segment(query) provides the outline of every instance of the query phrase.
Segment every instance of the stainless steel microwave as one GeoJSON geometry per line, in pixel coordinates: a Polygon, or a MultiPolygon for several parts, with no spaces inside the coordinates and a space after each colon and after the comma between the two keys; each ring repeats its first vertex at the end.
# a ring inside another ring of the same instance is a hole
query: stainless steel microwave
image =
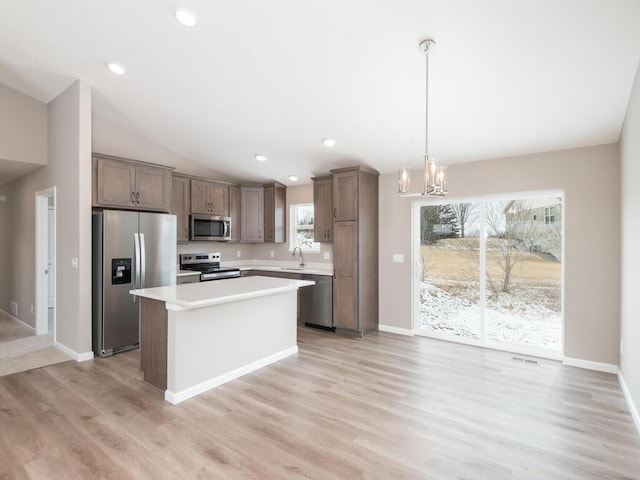
{"type": "Polygon", "coordinates": [[[216,216],[196,214],[189,215],[190,223],[190,241],[196,241],[200,240],[207,241],[227,241],[231,240],[231,221],[230,217],[222,216],[216,216]]]}

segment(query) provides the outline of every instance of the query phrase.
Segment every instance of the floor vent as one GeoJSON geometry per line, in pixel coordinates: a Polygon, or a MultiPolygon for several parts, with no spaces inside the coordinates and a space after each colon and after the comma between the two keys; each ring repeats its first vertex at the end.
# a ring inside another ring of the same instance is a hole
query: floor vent
{"type": "Polygon", "coordinates": [[[512,357],[512,360],[520,361],[526,363],[534,364],[536,365],[539,363],[535,360],[522,358],[520,357],[514,357],[516,356],[512,357]]]}
{"type": "Polygon", "coordinates": [[[17,317],[18,317],[18,303],[13,301],[11,301],[10,304],[10,312],[12,316],[17,317]]]}

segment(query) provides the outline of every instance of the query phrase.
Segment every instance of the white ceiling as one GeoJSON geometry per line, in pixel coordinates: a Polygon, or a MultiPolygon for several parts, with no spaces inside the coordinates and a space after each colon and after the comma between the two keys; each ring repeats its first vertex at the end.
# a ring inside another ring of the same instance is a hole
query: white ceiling
{"type": "Polygon", "coordinates": [[[48,103],[78,77],[92,85],[94,113],[201,164],[239,179],[260,181],[274,179],[288,184],[287,175],[297,174],[303,182],[334,167],[360,163],[388,173],[404,165],[421,166],[424,138],[424,57],[417,48],[420,41],[430,35],[438,44],[430,59],[430,151],[445,164],[613,142],[617,142],[640,55],[640,2],[636,0],[392,0],[385,1],[357,0],[2,0],[0,23],[0,82],[48,103]],[[200,23],[192,29],[181,26],[172,14],[178,5],[196,11],[200,23]],[[114,76],[105,66],[113,60],[128,68],[125,77],[114,76]],[[336,138],[337,146],[328,150],[320,141],[326,137],[336,138]],[[255,162],[255,152],[270,157],[266,163],[255,162]]]}

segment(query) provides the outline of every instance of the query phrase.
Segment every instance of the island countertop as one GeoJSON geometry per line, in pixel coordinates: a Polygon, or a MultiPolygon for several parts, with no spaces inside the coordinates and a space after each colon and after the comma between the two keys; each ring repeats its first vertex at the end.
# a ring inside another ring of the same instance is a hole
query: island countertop
{"type": "Polygon", "coordinates": [[[131,290],[130,294],[166,302],[166,310],[181,311],[188,310],[280,293],[295,290],[301,287],[313,285],[313,281],[255,276],[187,284],[131,290]]]}

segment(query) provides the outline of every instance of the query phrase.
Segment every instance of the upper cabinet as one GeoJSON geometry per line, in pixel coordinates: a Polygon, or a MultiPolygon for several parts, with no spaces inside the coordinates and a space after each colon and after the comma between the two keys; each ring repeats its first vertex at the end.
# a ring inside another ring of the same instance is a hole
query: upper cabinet
{"type": "Polygon", "coordinates": [[[251,243],[264,242],[264,187],[241,187],[241,241],[251,243]]]}
{"type": "Polygon", "coordinates": [[[333,176],[333,217],[334,221],[350,221],[358,219],[358,170],[348,170],[344,171],[337,171],[333,176]]]}
{"type": "Polygon", "coordinates": [[[176,215],[177,219],[177,237],[178,243],[185,243],[189,241],[189,224],[190,202],[190,178],[185,176],[174,174],[172,181],[172,200],[170,213],[176,215]]]}
{"type": "Polygon", "coordinates": [[[258,187],[241,186],[241,228],[240,237],[242,242],[255,243],[265,242],[284,243],[286,239],[286,186],[278,183],[274,183],[258,187]]]}
{"type": "Polygon", "coordinates": [[[229,186],[226,184],[197,179],[191,179],[191,212],[199,214],[207,214],[225,216],[229,216],[229,186]]]}
{"type": "Polygon", "coordinates": [[[314,241],[319,242],[333,242],[333,176],[328,176],[318,177],[312,178],[314,185],[314,241]]]}
{"type": "Polygon", "coordinates": [[[120,158],[94,154],[93,158],[96,170],[94,205],[98,206],[123,208],[127,209],[169,212],[171,203],[172,177],[172,168],[159,166],[120,158]]]}
{"type": "Polygon", "coordinates": [[[274,184],[264,185],[264,242],[284,243],[286,239],[286,186],[275,182],[274,184]]]}
{"type": "Polygon", "coordinates": [[[229,186],[229,214],[231,221],[230,242],[239,242],[241,239],[241,190],[239,186],[229,186]]]}

